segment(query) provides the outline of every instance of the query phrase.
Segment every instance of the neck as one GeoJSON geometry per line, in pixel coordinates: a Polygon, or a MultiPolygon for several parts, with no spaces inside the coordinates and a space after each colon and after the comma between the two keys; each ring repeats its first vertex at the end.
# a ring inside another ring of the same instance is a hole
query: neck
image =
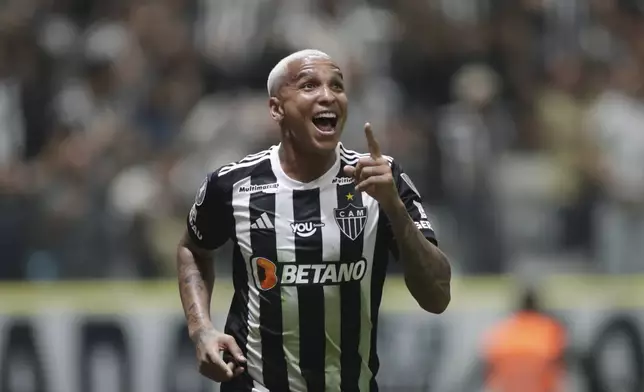
{"type": "Polygon", "coordinates": [[[305,183],[313,181],[320,177],[332,167],[336,160],[336,156],[335,149],[330,151],[326,151],[319,153],[313,153],[300,150],[288,139],[284,138],[281,144],[279,151],[280,162],[284,173],[294,180],[305,183]]]}

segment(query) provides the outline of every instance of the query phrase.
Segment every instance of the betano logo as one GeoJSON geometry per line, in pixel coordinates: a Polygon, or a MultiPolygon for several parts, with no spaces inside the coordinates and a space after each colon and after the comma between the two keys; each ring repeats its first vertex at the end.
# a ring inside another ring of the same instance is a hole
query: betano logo
{"type": "Polygon", "coordinates": [[[279,283],[283,286],[328,285],[335,285],[347,282],[356,281],[361,281],[365,275],[367,268],[366,259],[362,258],[353,262],[331,262],[315,264],[304,264],[286,263],[277,265],[268,259],[261,257],[256,257],[251,260],[255,282],[258,289],[263,290],[269,290],[275,287],[279,283]]]}

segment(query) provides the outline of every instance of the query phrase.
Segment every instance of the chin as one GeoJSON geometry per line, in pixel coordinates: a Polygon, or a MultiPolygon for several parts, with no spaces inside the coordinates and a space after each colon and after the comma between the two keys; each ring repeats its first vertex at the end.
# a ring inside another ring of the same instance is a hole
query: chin
{"type": "Polygon", "coordinates": [[[335,150],[336,147],[340,140],[341,130],[335,130],[332,132],[320,132],[315,126],[312,133],[312,144],[315,150],[322,152],[327,152],[335,150]]]}
{"type": "Polygon", "coordinates": [[[335,150],[339,141],[338,140],[328,141],[324,140],[326,141],[314,141],[314,147],[317,151],[321,153],[325,153],[330,152],[335,150]]]}

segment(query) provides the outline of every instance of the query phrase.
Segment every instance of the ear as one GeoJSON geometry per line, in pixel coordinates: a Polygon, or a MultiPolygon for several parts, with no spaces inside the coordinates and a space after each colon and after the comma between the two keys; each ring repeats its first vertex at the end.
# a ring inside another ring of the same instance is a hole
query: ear
{"type": "Polygon", "coordinates": [[[284,109],[283,109],[281,101],[276,97],[271,97],[269,100],[269,104],[270,114],[273,120],[277,122],[281,122],[283,120],[284,116],[284,109]]]}

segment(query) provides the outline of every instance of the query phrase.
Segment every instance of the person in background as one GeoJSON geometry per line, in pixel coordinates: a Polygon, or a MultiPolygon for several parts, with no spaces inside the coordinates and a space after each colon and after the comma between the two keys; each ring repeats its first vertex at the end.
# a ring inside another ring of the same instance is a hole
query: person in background
{"type": "Polygon", "coordinates": [[[585,254],[590,251],[592,236],[592,211],[595,199],[594,185],[588,175],[588,169],[593,162],[589,149],[590,141],[584,125],[584,120],[589,104],[588,94],[583,87],[582,78],[584,68],[580,58],[572,54],[561,54],[548,63],[547,70],[549,81],[536,97],[535,108],[539,131],[540,145],[549,158],[557,167],[556,178],[552,188],[555,198],[560,205],[560,217],[562,226],[561,249],[568,251],[580,251],[585,254]]]}
{"type": "Polygon", "coordinates": [[[485,390],[491,392],[563,392],[565,371],[566,330],[562,323],[542,310],[537,293],[534,289],[527,289],[522,297],[519,309],[508,317],[492,327],[485,335],[483,347],[483,357],[485,368],[485,390]]]}
{"type": "Polygon", "coordinates": [[[446,199],[458,226],[459,247],[463,252],[461,259],[467,273],[499,273],[504,263],[504,257],[499,224],[497,196],[493,181],[495,169],[500,155],[506,151],[514,138],[514,124],[506,106],[498,99],[499,85],[498,75],[487,66],[480,64],[471,64],[464,67],[454,76],[452,88],[456,101],[442,110],[438,125],[438,141],[441,154],[441,165],[446,199]]]}
{"type": "Polygon", "coordinates": [[[596,167],[595,176],[601,190],[601,199],[596,211],[597,255],[603,264],[603,269],[610,274],[626,274],[644,271],[641,256],[644,252],[644,172],[644,120],[643,81],[640,65],[631,59],[622,59],[611,68],[610,85],[599,97],[590,111],[587,119],[589,132],[594,146],[596,167]]]}

